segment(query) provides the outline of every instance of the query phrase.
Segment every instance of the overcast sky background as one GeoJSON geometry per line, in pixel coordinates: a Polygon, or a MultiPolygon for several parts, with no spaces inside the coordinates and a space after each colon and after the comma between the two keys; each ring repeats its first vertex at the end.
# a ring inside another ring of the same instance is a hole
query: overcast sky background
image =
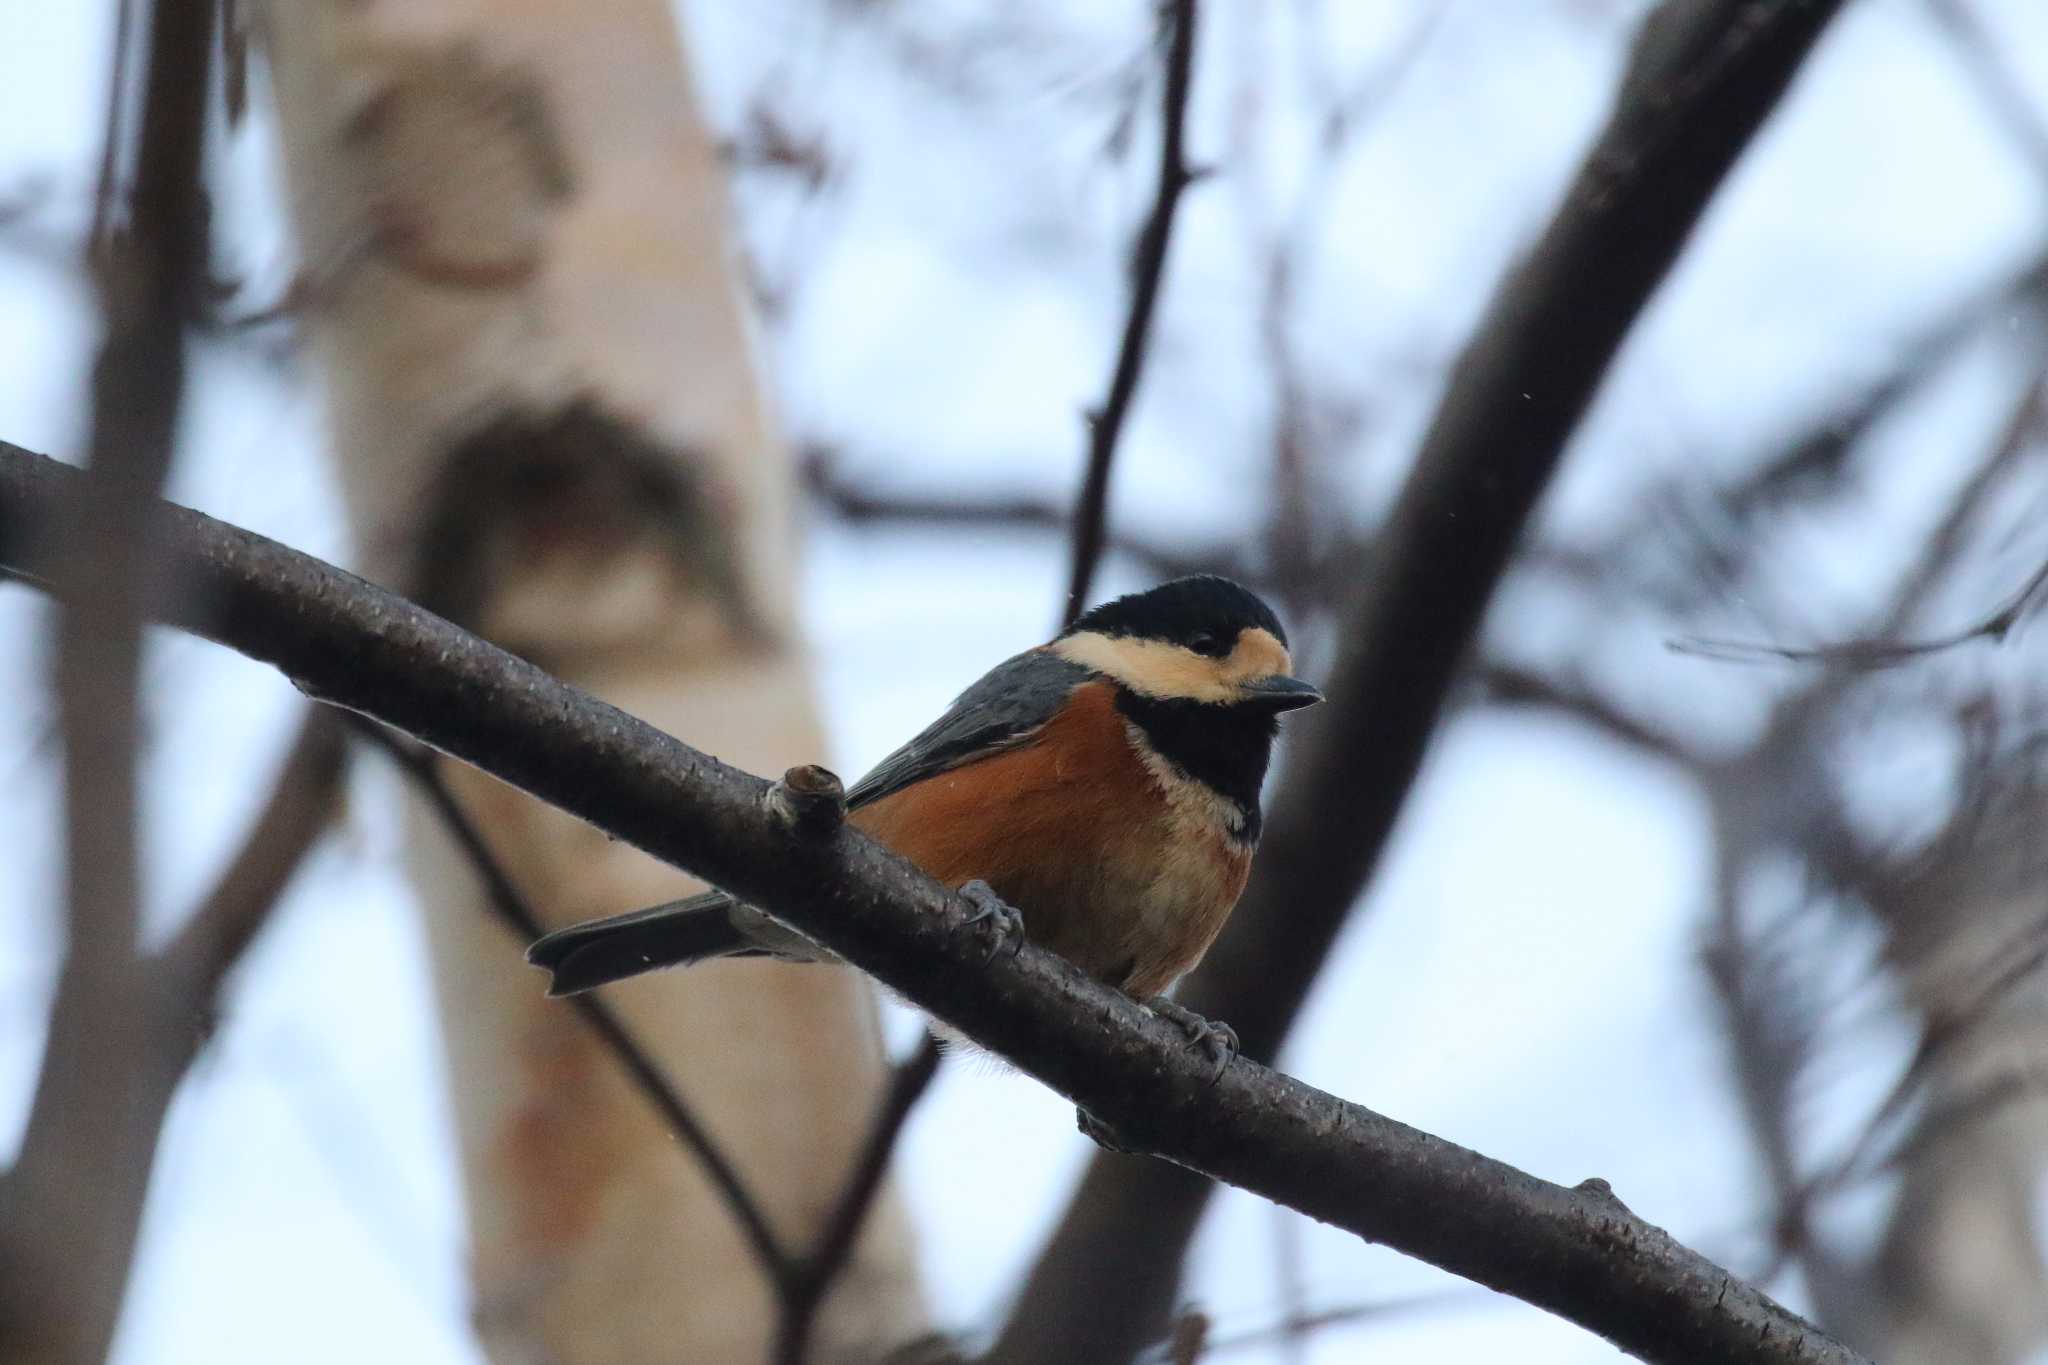
{"type": "MultiPolygon", "coordinates": [[[[827,151],[833,175],[819,194],[758,173],[739,192],[746,240],[779,306],[764,336],[787,427],[866,488],[1069,495],[1123,314],[1123,253],[1151,195],[1150,123],[1126,157],[1105,151],[1121,78],[1147,58],[1145,4],[717,4],[684,5],[706,98],[720,126],[739,129],[759,100],[827,151]]],[[[1605,109],[1640,5],[1619,0],[1215,0],[1199,52],[1190,155],[1225,171],[1185,199],[1149,373],[1116,467],[1115,522],[1167,542],[1250,541],[1263,525],[1274,409],[1259,336],[1265,246],[1293,232],[1299,272],[1286,334],[1330,426],[1316,491],[1331,525],[1366,525],[1398,483],[1455,354],[1507,263],[1543,224],[1605,109]],[[1397,61],[1401,74],[1331,176],[1318,172],[1310,114],[1320,82],[1354,82],[1397,61]]],[[[1604,1176],[1638,1212],[1739,1272],[1761,1268],[1768,1228],[1698,953],[1709,850],[1697,793],[1676,774],[1570,724],[1513,713],[1467,713],[1443,734],[1364,914],[1346,936],[1284,1063],[1304,1079],[1559,1182],[1604,1176]]],[[[232,985],[224,1027],[172,1111],[118,1353],[125,1365],[479,1360],[466,1335],[460,1209],[424,960],[378,764],[362,762],[345,829],[322,845],[232,985]]],[[[1946,308],[2013,275],[2048,241],[2048,180],[1998,120],[1920,0],[1853,0],[1629,345],[1544,512],[1554,528],[1594,528],[1672,469],[1730,470],[1884,364],[1946,308]]],[[[812,515],[805,606],[840,772],[856,774],[915,730],[988,664],[1048,633],[1065,579],[1065,544],[1051,535],[848,529],[812,515]]],[[[0,230],[0,437],[73,458],[96,323],[73,249],[89,210],[112,6],[0,3],[0,202],[22,207],[0,230]]],[[[1580,1363],[1619,1358],[1571,1325],[1229,1193],[1202,1229],[1189,1290],[1224,1338],[1272,1325],[1285,1304],[1278,1266],[1293,1257],[1311,1310],[1384,1302],[1400,1309],[1318,1335],[1303,1355],[1252,1347],[1219,1360],[1580,1363]]],[[[916,1116],[898,1161],[944,1324],[990,1327],[1089,1153],[1067,1104],[1014,1074],[954,1065],[916,1116]]],[[[170,924],[237,842],[300,701],[275,675],[208,646],[164,635],[149,653],[148,846],[152,924],[170,924]]],[[[1891,427],[1854,515],[1787,530],[1776,552],[1783,595],[1729,604],[1729,624],[1768,637],[1850,623],[2006,414],[2015,361],[1994,339],[1972,349],[1891,427]]],[[[55,964],[58,815],[42,600],[0,587],[0,1156],[19,1140],[55,964]]],[[[306,374],[262,335],[198,348],[172,496],[320,555],[351,560],[306,374]]],[[[1658,648],[1671,622],[1578,620],[1539,593],[1510,594],[1488,627],[1509,651],[1536,660],[1579,649],[1645,712],[1736,744],[1756,726],[1772,684],[1658,648]]],[[[261,112],[225,151],[224,248],[258,302],[292,276],[261,112]]],[[[1810,1105],[1817,1132],[1844,1130],[1894,1076],[1912,1036],[1877,1003],[1810,1105]]],[[[1906,735],[1879,750],[1869,818],[1909,829],[1948,780],[1945,754],[1906,735]]],[[[1969,0],[2047,122],[2048,9],[2033,0],[1969,0]]],[[[2017,583],[2048,540],[2021,527],[1985,551],[1985,582],[2017,583]]],[[[1829,1227],[1875,1226],[1885,1191],[1873,1186],[1829,1207],[1829,1227]]],[[[1136,565],[1109,563],[1103,593],[1144,585],[1136,565]]]]}

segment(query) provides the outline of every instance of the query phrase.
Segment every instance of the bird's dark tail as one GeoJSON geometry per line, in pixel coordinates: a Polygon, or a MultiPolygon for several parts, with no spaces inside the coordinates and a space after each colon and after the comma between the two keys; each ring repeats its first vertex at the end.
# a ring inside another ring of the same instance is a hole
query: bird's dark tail
{"type": "Polygon", "coordinates": [[[716,957],[760,952],[734,925],[730,914],[734,901],[726,893],[714,891],[614,917],[586,922],[547,934],[528,947],[527,961],[552,973],[548,995],[564,996],[666,967],[689,964],[716,957]]]}

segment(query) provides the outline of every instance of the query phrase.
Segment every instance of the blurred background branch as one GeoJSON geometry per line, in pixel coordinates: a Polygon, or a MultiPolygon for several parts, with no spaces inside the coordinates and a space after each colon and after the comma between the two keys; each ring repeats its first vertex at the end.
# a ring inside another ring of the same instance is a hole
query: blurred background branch
{"type": "Polygon", "coordinates": [[[123,3],[89,253],[100,302],[102,339],[93,372],[89,476],[76,482],[58,538],[64,561],[53,571],[70,607],[59,619],[53,682],[63,736],[67,913],[63,956],[37,1083],[20,1149],[0,1188],[0,1351],[21,1360],[98,1359],[112,1340],[164,1112],[193,1052],[219,978],[246,934],[231,934],[220,958],[179,979],[144,946],[137,788],[142,630],[155,577],[148,513],[170,467],[185,380],[183,333],[208,252],[202,170],[212,35],[208,0],[123,3]]]}
{"type": "Polygon", "coordinates": [[[1158,179],[1154,204],[1132,252],[1130,304],[1107,391],[1101,403],[1084,414],[1088,437],[1088,458],[1073,516],[1071,571],[1061,625],[1071,624],[1091,602],[1090,588],[1103,550],[1111,471],[1117,444],[1142,375],[1152,322],[1171,244],[1175,212],[1181,196],[1195,178],[1184,152],[1185,127],[1196,38],[1197,0],[1159,0],[1159,17],[1164,60],[1160,80],[1161,94],[1158,179]]]}

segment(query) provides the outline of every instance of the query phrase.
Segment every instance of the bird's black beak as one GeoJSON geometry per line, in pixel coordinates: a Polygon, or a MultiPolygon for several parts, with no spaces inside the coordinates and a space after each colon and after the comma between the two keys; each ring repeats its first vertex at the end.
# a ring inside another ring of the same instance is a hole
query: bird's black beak
{"type": "Polygon", "coordinates": [[[1255,705],[1276,714],[1312,705],[1324,700],[1323,694],[1314,686],[1302,680],[1286,675],[1274,675],[1243,683],[1244,704],[1255,705]]]}

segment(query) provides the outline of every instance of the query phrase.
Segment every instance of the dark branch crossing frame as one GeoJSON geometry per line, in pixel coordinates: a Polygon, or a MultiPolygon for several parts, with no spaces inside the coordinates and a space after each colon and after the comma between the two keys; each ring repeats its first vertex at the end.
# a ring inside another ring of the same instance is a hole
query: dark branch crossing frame
{"type": "MultiPolygon", "coordinates": [[[[763,907],[1091,1112],[1129,1149],[1180,1163],[1567,1317],[1644,1359],[1694,1363],[1779,1361],[1847,1365],[1861,1357],[1630,1212],[1600,1181],[1560,1187],[1244,1060],[1217,1074],[1178,1026],[1032,946],[991,958],[973,906],[846,825],[792,829],[771,801],[775,784],[731,768],[382,589],[267,539],[165,503],[149,517],[174,591],[159,609],[162,619],[274,666],[314,699],[373,717],[763,907]]],[[[55,587],[51,531],[80,472],[0,442],[0,568],[46,589],[55,587]]]]}

